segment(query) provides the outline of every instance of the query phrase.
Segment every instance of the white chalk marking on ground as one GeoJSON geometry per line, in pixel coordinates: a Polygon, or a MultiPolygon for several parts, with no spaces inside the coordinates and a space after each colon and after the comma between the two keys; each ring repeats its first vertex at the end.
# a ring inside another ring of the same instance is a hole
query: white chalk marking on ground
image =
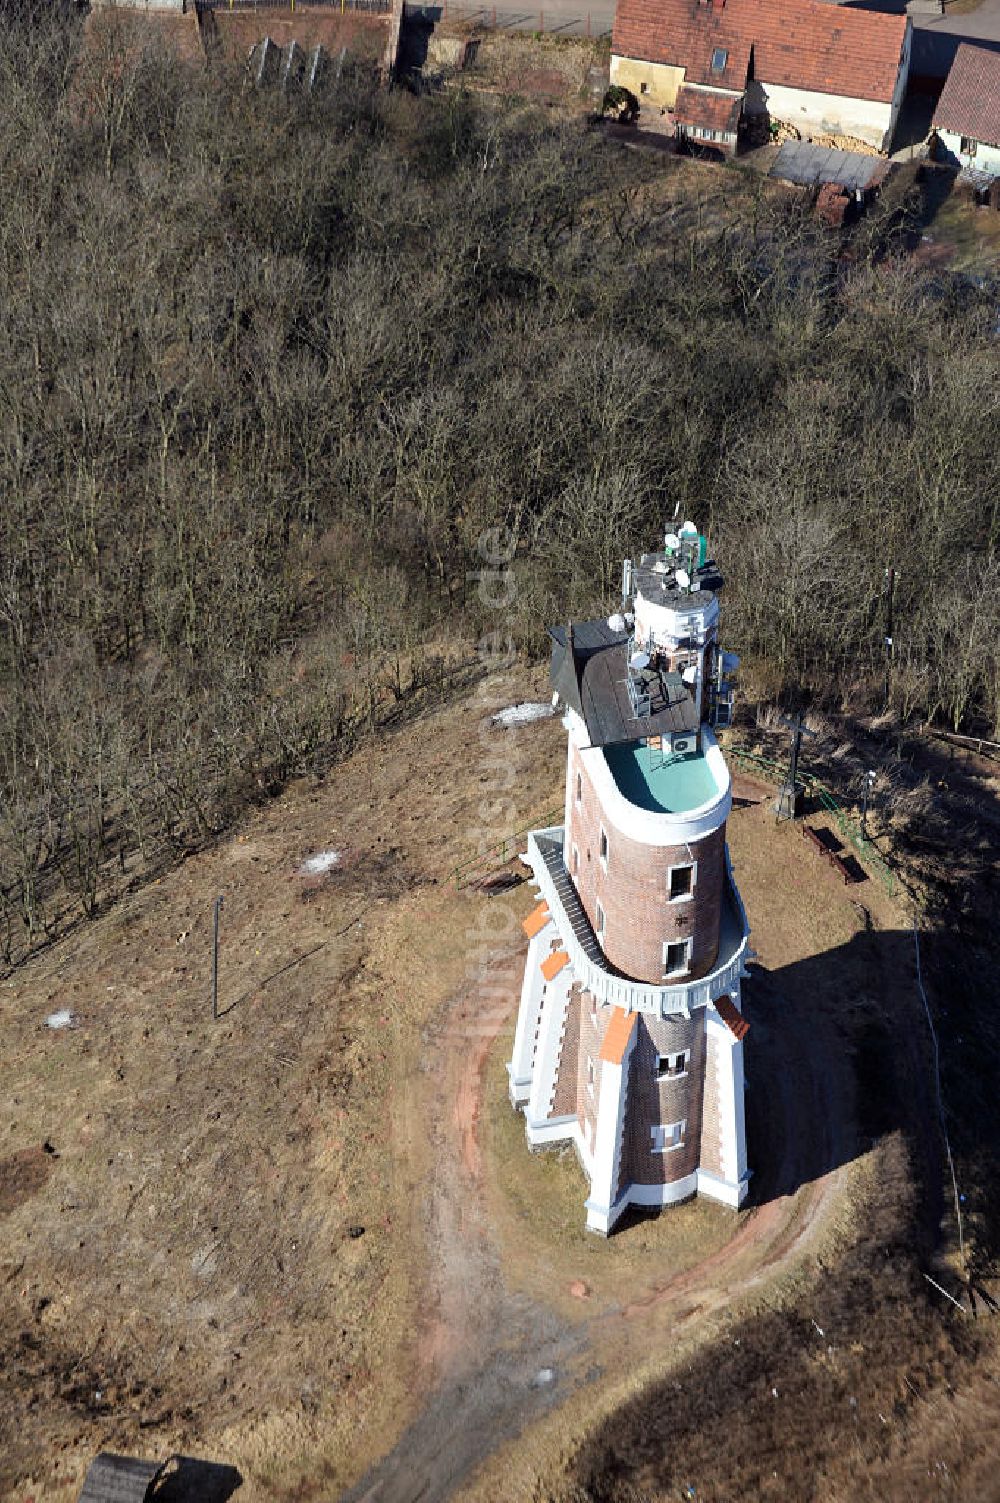
{"type": "Polygon", "coordinates": [[[306,859],[302,864],[299,870],[302,875],[321,875],[333,869],[341,863],[341,851],[331,849],[319,852],[306,859]]]}
{"type": "Polygon", "coordinates": [[[551,704],[545,703],[522,702],[502,710],[491,717],[493,723],[507,727],[528,723],[550,717],[555,713],[551,704]]]}

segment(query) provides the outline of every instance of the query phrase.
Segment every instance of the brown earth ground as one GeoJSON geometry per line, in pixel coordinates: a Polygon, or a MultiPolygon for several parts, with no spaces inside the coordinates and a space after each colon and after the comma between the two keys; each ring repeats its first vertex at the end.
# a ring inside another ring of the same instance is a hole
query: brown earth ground
{"type": "Polygon", "coordinates": [[[555,719],[507,731],[490,726],[488,711],[547,691],[540,672],[489,678],[462,703],[424,714],[336,768],[322,784],[301,783],[223,842],[33,960],[0,993],[5,1058],[0,1160],[0,1497],[27,1501],[74,1499],[88,1459],[102,1447],[161,1457],[176,1451],[229,1462],[242,1472],[241,1500],[330,1498],[374,1466],[352,1497],[439,1498],[466,1484],[481,1498],[518,1498],[590,1421],[720,1331],[737,1311],[784,1301],[824,1249],[848,1237],[884,1147],[855,1158],[851,1070],[834,1020],[846,997],[895,985],[911,986],[906,959],[891,948],[904,923],[880,887],[865,883],[863,905],[791,827],[775,825],[765,789],[741,781],[729,834],[759,958],[747,990],[750,1147],[758,1172],[751,1208],[737,1216],[700,1202],[632,1222],[607,1242],[583,1231],[584,1178],[570,1154],[529,1155],[505,1097],[503,1064],[516,1011],[528,886],[491,898],[449,880],[456,861],[550,812],[561,800],[563,732],[555,719]],[[220,1021],[211,1022],[209,988],[211,904],[223,893],[220,1021]],[[325,877],[300,875],[303,859],[332,848],[342,859],[325,877]],[[475,1478],[476,1470],[535,1418],[527,1442],[475,1478]],[[56,1008],[71,1007],[77,1026],[53,1032],[44,1019],[56,1008]],[[888,940],[873,971],[867,925],[888,940]]]}

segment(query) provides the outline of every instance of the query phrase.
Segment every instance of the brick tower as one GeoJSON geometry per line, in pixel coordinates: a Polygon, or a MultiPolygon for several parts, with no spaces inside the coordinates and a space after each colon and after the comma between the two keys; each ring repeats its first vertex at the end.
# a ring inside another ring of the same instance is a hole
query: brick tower
{"type": "Polygon", "coordinates": [[[737,1208],[747,1193],[742,1040],[749,1029],[739,1010],[749,931],[729,862],[725,832],[731,801],[731,777],[711,727],[728,724],[732,698],[726,675],[738,662],[717,646],[721,576],[692,523],[666,535],[664,550],[624,565],[622,614],[552,629],[552,682],[568,734],[564,823],[529,835],[527,857],[541,901],[525,922],[529,946],[509,1077],[510,1100],[525,1113],[529,1145],[572,1140],[590,1180],[586,1225],[606,1235],[629,1205],[658,1208],[701,1193],[737,1208]]]}

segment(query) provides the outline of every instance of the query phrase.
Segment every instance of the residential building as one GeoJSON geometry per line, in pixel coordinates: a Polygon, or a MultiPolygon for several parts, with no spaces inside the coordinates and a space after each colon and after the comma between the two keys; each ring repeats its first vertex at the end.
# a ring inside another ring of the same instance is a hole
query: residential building
{"type": "Polygon", "coordinates": [[[936,158],[961,166],[972,179],[981,178],[983,187],[1000,174],[1000,55],[985,48],[966,43],[960,43],[933,116],[933,128],[937,135],[936,158]]]}
{"type": "Polygon", "coordinates": [[[886,151],[894,131],[908,76],[912,29],[908,17],[805,0],[618,0],[612,38],[611,81],[630,89],[643,106],[672,114],[677,132],[726,152],[736,149],[736,125],[741,117],[761,116],[793,125],[804,135],[814,132],[853,137],[886,151]]]}

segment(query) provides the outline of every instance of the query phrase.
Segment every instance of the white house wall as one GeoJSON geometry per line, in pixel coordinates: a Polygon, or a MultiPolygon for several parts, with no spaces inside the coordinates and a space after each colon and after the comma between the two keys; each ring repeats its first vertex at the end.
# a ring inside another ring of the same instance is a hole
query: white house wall
{"type": "Polygon", "coordinates": [[[963,166],[988,173],[1000,174],[1000,148],[979,142],[975,155],[960,151],[962,138],[959,134],[950,131],[938,130],[938,137],[950,160],[963,166]]]}
{"type": "Polygon", "coordinates": [[[805,91],[771,84],[763,79],[757,79],[755,88],[748,93],[748,105],[752,111],[754,102],[759,101],[772,119],[802,128],[820,130],[826,133],[853,136],[881,149],[891,133],[894,124],[892,104],[805,91]]]}

